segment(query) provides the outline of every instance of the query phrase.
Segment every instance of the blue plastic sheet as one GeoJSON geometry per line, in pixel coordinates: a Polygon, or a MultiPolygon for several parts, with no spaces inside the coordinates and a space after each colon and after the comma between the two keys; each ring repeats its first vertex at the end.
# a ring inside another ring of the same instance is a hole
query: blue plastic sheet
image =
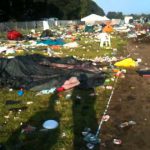
{"type": "Polygon", "coordinates": [[[65,43],[62,39],[58,39],[52,40],[53,39],[49,39],[45,40],[37,41],[37,44],[41,44],[50,45],[64,45],[65,43]]]}

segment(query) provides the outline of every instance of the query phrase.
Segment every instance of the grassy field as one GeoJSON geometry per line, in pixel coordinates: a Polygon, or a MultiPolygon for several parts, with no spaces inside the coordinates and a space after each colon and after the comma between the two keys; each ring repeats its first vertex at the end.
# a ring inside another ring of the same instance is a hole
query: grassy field
{"type": "MultiPolygon", "coordinates": [[[[10,89],[4,88],[0,90],[0,144],[4,146],[8,150],[16,150],[20,149],[25,150],[76,150],[82,150],[87,149],[81,133],[87,127],[91,128],[93,133],[95,134],[100,120],[110,95],[111,90],[106,90],[104,86],[100,86],[93,89],[88,89],[83,90],[79,89],[75,89],[68,91],[62,92],[59,94],[52,93],[54,94],[36,96],[37,93],[33,91],[24,91],[24,95],[20,96],[16,93],[19,91],[14,90],[10,91],[10,89]],[[59,125],[57,129],[52,130],[44,131],[42,126],[43,122],[50,119],[58,121],[59,125]],[[16,100],[20,102],[17,104],[7,104],[8,100],[16,100]]],[[[105,48],[101,49],[98,42],[95,41],[91,38],[84,36],[79,35],[80,40],[77,42],[81,45],[75,49],[66,49],[62,48],[57,52],[61,53],[61,57],[72,56],[82,59],[94,59],[95,57],[106,56],[115,56],[113,49],[117,49],[117,53],[121,53],[126,42],[122,40],[119,36],[113,35],[112,42],[112,48],[105,48]]],[[[34,49],[29,53],[38,53],[43,54],[43,47],[38,48],[34,49]]],[[[27,53],[24,52],[19,54],[23,55],[27,53]]],[[[110,85],[114,83],[111,82],[106,84],[110,85]]],[[[110,74],[110,79],[114,76],[110,74]]]]}

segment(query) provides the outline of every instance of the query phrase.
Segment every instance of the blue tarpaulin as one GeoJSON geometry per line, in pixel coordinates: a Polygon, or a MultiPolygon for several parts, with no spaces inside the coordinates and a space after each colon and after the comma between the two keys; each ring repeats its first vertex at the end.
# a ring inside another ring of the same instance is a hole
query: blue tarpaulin
{"type": "Polygon", "coordinates": [[[49,39],[45,40],[37,41],[37,44],[41,44],[50,45],[64,45],[65,43],[62,39],[58,39],[52,40],[53,39],[49,39]]]}

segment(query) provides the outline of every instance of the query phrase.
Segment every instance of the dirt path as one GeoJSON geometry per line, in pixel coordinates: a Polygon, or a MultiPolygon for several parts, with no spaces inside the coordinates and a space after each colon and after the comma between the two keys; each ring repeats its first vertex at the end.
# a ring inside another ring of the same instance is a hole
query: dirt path
{"type": "MultiPolygon", "coordinates": [[[[101,150],[150,150],[150,78],[144,78],[140,76],[134,71],[130,72],[132,73],[127,72],[126,77],[123,79],[119,79],[119,83],[118,83],[113,96],[108,113],[110,116],[110,120],[106,123],[103,124],[102,129],[101,135],[102,141],[101,150]],[[128,121],[132,121],[131,120],[136,122],[136,125],[129,126],[124,128],[120,128],[119,125],[124,122],[128,121]],[[123,144],[119,145],[114,145],[112,141],[113,141],[114,138],[121,139],[123,144]]],[[[137,58],[141,58],[142,62],[139,67],[140,68],[144,69],[145,68],[150,68],[150,44],[136,44],[130,43],[128,46],[128,52],[130,53],[130,57],[135,59],[137,58]]]]}

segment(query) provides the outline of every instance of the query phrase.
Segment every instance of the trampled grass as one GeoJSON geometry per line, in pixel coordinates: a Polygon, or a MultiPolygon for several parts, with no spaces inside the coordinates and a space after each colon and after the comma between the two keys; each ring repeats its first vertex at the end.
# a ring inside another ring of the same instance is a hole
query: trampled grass
{"type": "MultiPolygon", "coordinates": [[[[18,149],[27,150],[80,150],[86,150],[86,144],[83,139],[82,132],[86,127],[91,128],[92,132],[95,134],[98,127],[98,124],[105,108],[111,91],[99,86],[92,89],[75,89],[68,91],[63,92],[56,95],[54,92],[53,94],[36,96],[36,91],[24,91],[24,93],[21,97],[17,94],[17,90],[10,91],[10,89],[4,88],[0,90],[0,144],[4,146],[8,150],[20,150],[18,149]],[[53,119],[57,121],[59,125],[56,129],[44,131],[42,126],[43,122],[50,119],[53,119]],[[5,104],[9,100],[17,100],[21,102],[17,104],[5,104]],[[28,129],[24,128],[28,126],[28,129]]],[[[105,55],[112,56],[112,49],[108,48],[108,49],[103,48],[102,50],[99,46],[99,43],[87,38],[84,38],[79,41],[80,45],[77,49],[61,49],[62,55],[63,57],[68,56],[75,56],[79,58],[92,59],[105,55]]],[[[121,47],[126,43],[118,37],[112,38],[112,47],[121,50],[121,47]]],[[[39,49],[38,53],[43,53],[39,49]]]]}

